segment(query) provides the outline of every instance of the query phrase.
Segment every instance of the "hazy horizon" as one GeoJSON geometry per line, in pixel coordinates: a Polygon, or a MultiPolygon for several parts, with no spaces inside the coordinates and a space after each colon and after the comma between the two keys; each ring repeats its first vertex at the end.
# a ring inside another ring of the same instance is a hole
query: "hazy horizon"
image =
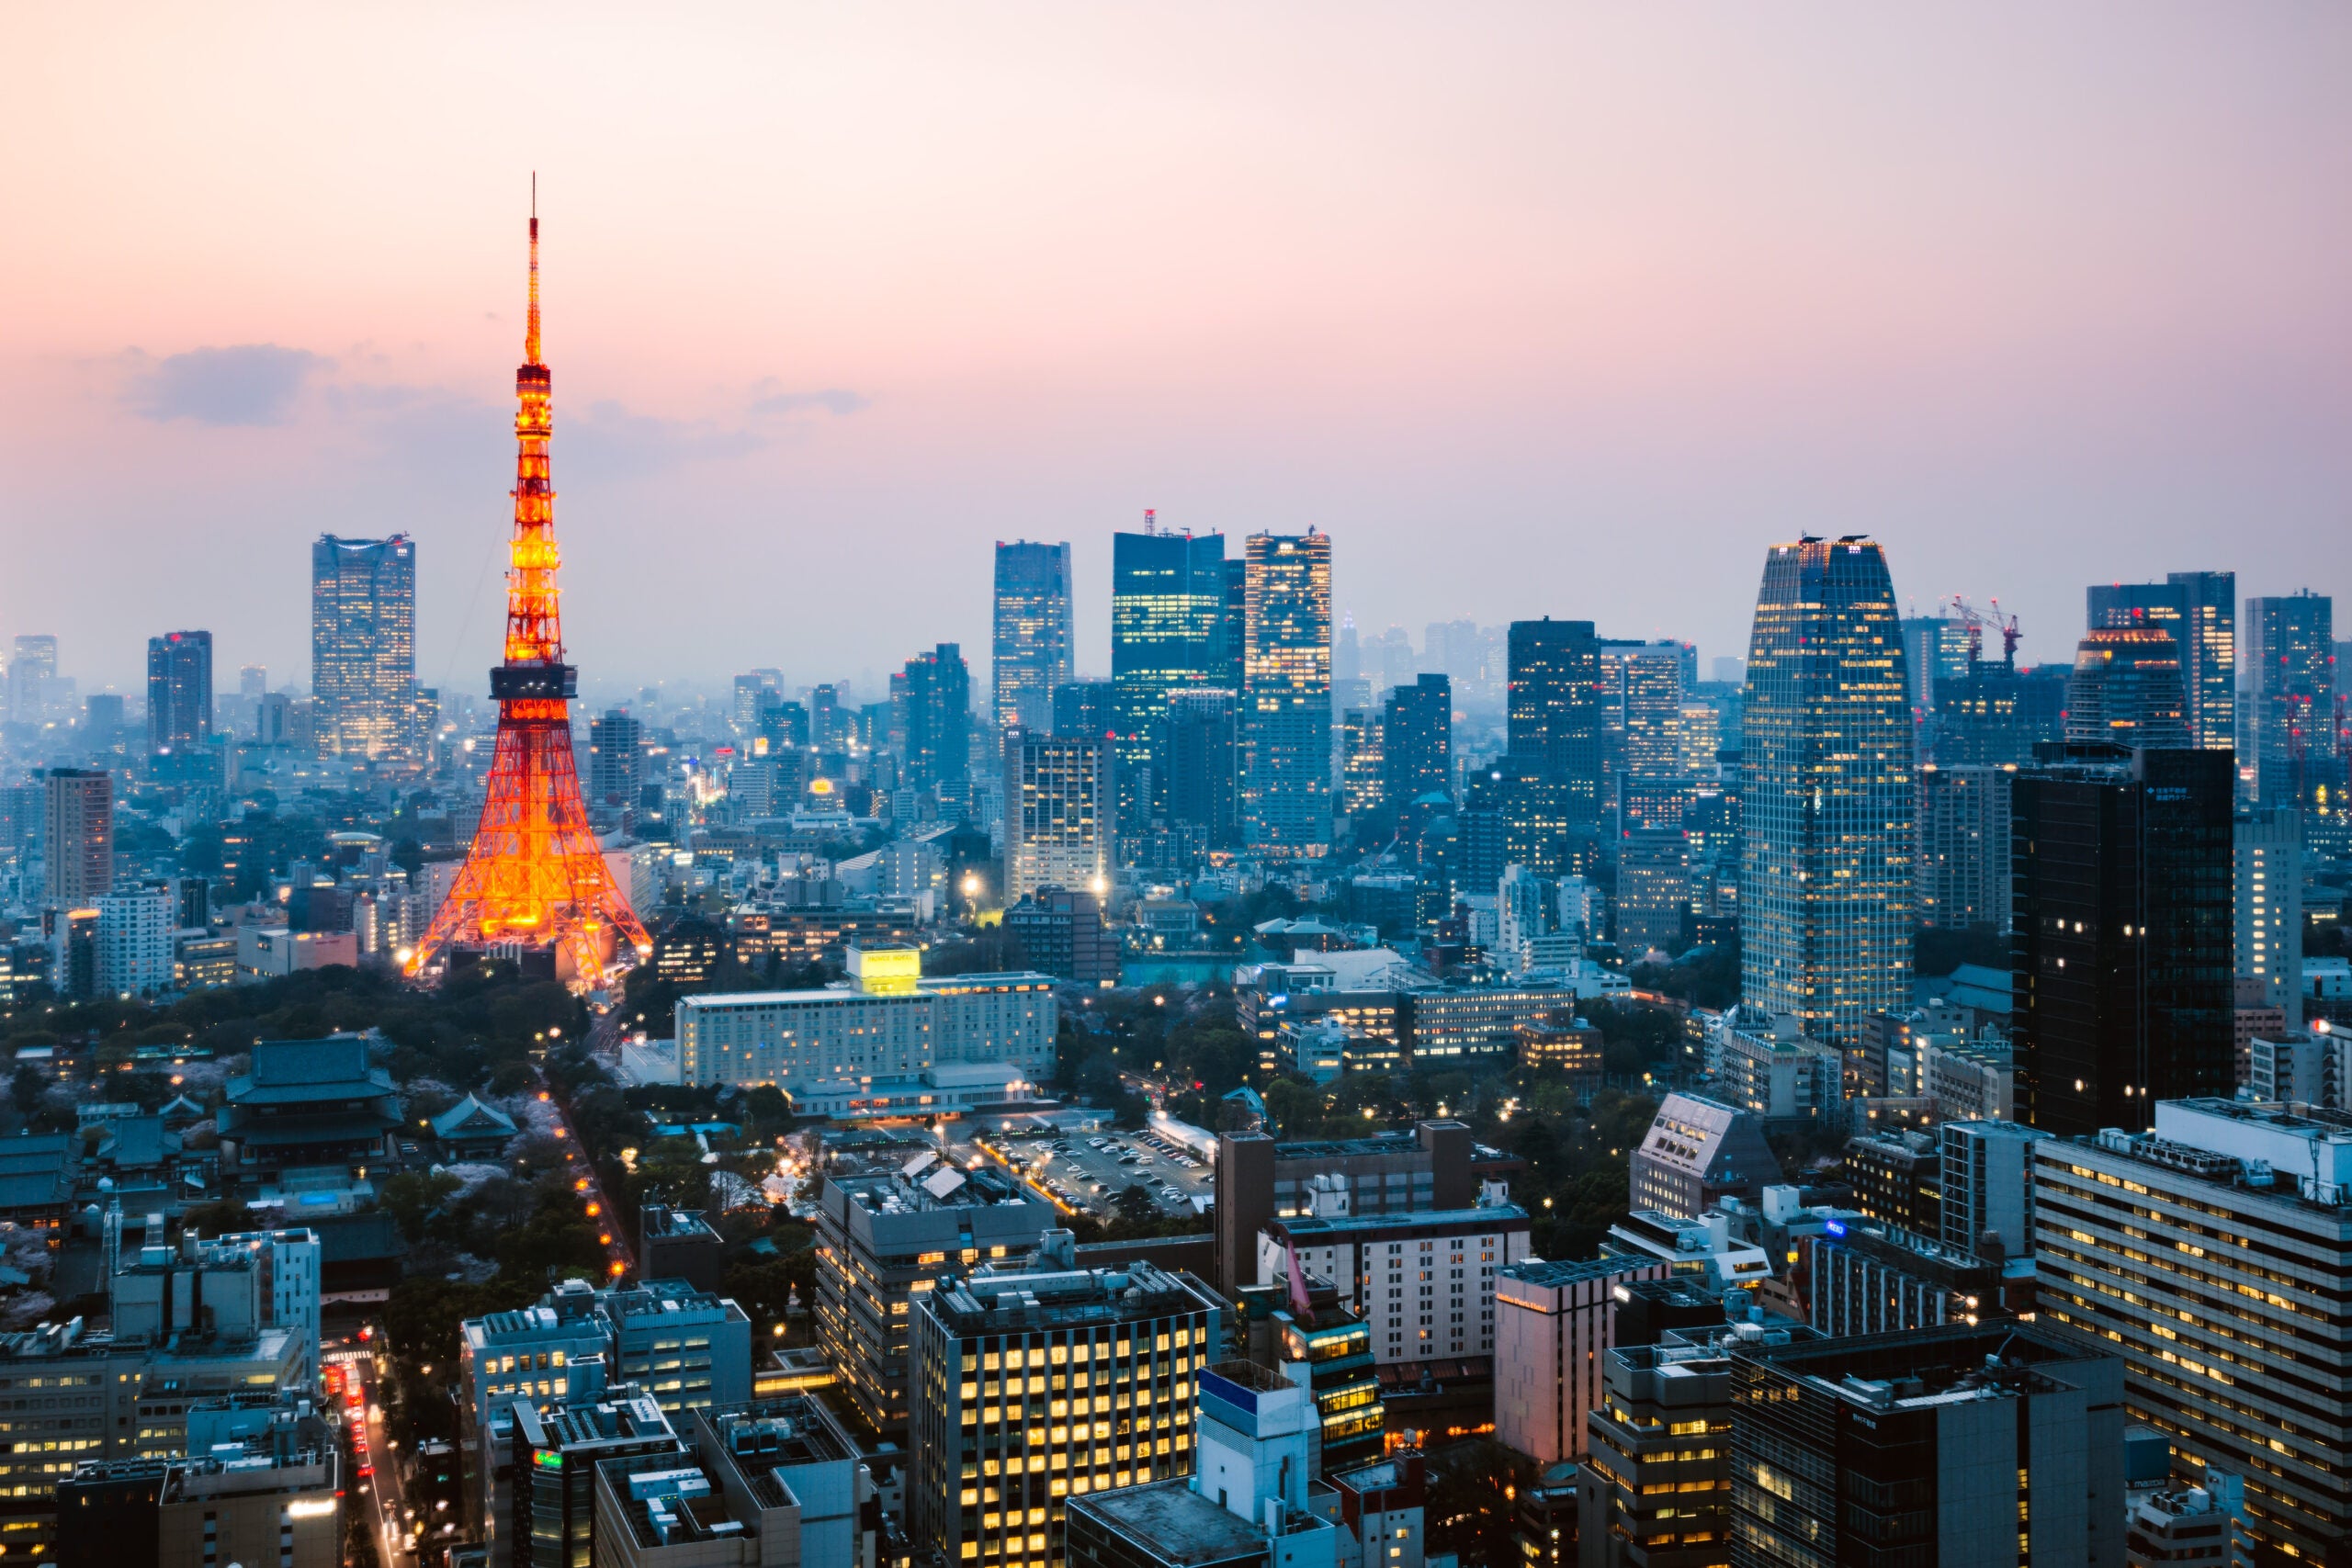
{"type": "Polygon", "coordinates": [[[0,637],[51,631],[84,689],[136,689],[150,634],[211,629],[221,690],[245,662],[308,682],[308,546],[318,534],[410,533],[419,544],[419,680],[479,692],[496,649],[530,172],[539,171],[567,638],[589,692],[777,666],[793,684],[891,668],[938,641],[959,641],[983,678],[995,539],[1072,541],[1080,671],[1107,669],[1109,536],[1156,507],[1163,528],[1330,532],[1337,604],[1367,633],[1451,618],[1586,617],[1610,635],[1693,639],[1702,660],[1741,652],[1765,550],[1804,531],[1884,540],[1899,596],[1923,612],[1954,591],[2021,615],[2027,660],[2063,659],[2080,630],[2086,583],[2233,569],[2241,594],[2352,592],[2345,528],[2352,474],[2352,15],[2315,3],[2244,10],[2115,5],[1676,12],[1203,6],[1168,15],[1051,6],[665,16],[593,6],[546,16],[288,7],[8,11],[0,195],[19,228],[0,276],[18,311],[0,351],[0,637]]]}

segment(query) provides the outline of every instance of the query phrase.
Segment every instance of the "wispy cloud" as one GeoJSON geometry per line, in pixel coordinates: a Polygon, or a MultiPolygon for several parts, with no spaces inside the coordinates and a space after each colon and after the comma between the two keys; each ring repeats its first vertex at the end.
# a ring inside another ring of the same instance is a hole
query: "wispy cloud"
{"type": "Polygon", "coordinates": [[[267,344],[197,348],[164,358],[133,378],[128,393],[131,408],[143,417],[159,422],[184,419],[215,426],[267,426],[285,423],[306,380],[333,362],[308,351],[267,344]]]}
{"type": "Polygon", "coordinates": [[[594,402],[571,422],[571,471],[599,479],[619,478],[664,469],[687,462],[740,457],[766,445],[763,437],[751,431],[728,428],[708,420],[674,420],[634,412],[613,400],[594,402]]]}
{"type": "Polygon", "coordinates": [[[786,415],[808,412],[820,412],[836,416],[846,416],[870,406],[870,398],[849,389],[830,389],[797,391],[785,389],[772,378],[755,385],[752,412],[756,415],[786,415]]]}

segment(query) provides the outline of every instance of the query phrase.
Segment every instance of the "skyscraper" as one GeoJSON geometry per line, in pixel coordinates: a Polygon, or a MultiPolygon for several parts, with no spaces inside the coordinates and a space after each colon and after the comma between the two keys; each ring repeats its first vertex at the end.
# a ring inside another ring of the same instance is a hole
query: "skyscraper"
{"type": "Polygon", "coordinates": [[[44,837],[48,906],[62,909],[89,908],[110,890],[113,883],[111,774],[102,770],[53,769],[45,777],[44,837]]]}
{"type": "Polygon", "coordinates": [[[1453,795],[1451,677],[1447,674],[1424,672],[1411,685],[1401,685],[1389,692],[1383,716],[1383,741],[1386,799],[1400,809],[1430,792],[1453,795]]]}
{"type": "Polygon", "coordinates": [[[1119,816],[1122,827],[1138,829],[1148,822],[1159,790],[1153,773],[1152,741],[1165,713],[1165,697],[1170,690],[1219,686],[1227,672],[1225,550],[1223,536],[1148,532],[1114,534],[1112,621],[1112,671],[1119,816]]]}
{"type": "Polygon", "coordinates": [[[1987,926],[2006,931],[2009,921],[2009,786],[2014,768],[1976,765],[1944,766],[1931,763],[1919,767],[1914,859],[1914,911],[1919,925],[1952,929],[1987,926]]]}
{"type": "Polygon", "coordinates": [[[1052,732],[1062,738],[1108,739],[1114,736],[1116,721],[1113,682],[1099,677],[1069,681],[1057,686],[1052,694],[1052,732]]]}
{"type": "Polygon", "coordinates": [[[589,802],[615,807],[636,802],[642,773],[643,732],[642,724],[624,709],[615,708],[591,723],[589,802]]]}
{"type": "Polygon", "coordinates": [[[1909,669],[1911,702],[1922,711],[1936,707],[1945,688],[1966,678],[1969,666],[1969,626],[1953,616],[1905,617],[1901,624],[1906,660],[1909,669]]]}
{"type": "Polygon", "coordinates": [[[2303,834],[2301,814],[2289,807],[2272,807],[2240,816],[2233,822],[2234,976],[2241,985],[2251,981],[2260,986],[2262,1006],[2280,1009],[2288,1030],[2301,1030],[2303,1021],[2302,964],[2304,920],[2301,897],[2303,834]]]}
{"type": "Polygon", "coordinates": [[[59,658],[58,637],[49,634],[17,635],[7,667],[8,718],[15,723],[36,727],[42,723],[58,678],[59,658]]]}
{"type": "Polygon", "coordinates": [[[1601,761],[1598,689],[1600,679],[1599,647],[1591,622],[1546,619],[1511,623],[1508,633],[1509,686],[1504,804],[1511,858],[1541,874],[1557,874],[1568,863],[1567,840],[1577,832],[1593,832],[1599,823],[1601,761]]]}
{"type": "Polygon", "coordinates": [[[2067,693],[2066,739],[2071,744],[2109,744],[2129,748],[2182,749],[2191,744],[2177,641],[2169,632],[2143,627],[2093,630],[2080,641],[2067,693]]]}
{"type": "Polygon", "coordinates": [[[1070,678],[1073,639],[1070,546],[1067,543],[998,542],[995,548],[994,617],[992,646],[993,715],[999,729],[1017,725],[1040,732],[1051,727],[1051,690],[1070,678]]]}
{"type": "Polygon", "coordinates": [[[1267,856],[1317,856],[1326,852],[1330,826],[1330,536],[1311,530],[1305,536],[1254,535],[1247,540],[1243,800],[1244,840],[1250,850],[1267,856]]]}
{"type": "Polygon", "coordinates": [[[1671,640],[1649,643],[1603,639],[1599,643],[1600,705],[1606,792],[1614,788],[1618,775],[1646,779],[1681,777],[1680,719],[1683,648],[1671,640]]]}
{"type": "Polygon", "coordinates": [[[780,670],[767,668],[755,670],[735,676],[733,682],[733,720],[738,732],[747,737],[756,730],[763,704],[775,694],[780,694],[783,686],[783,675],[780,670]]]}
{"type": "Polygon", "coordinates": [[[158,753],[203,746],[213,731],[212,636],[209,631],[175,631],[149,638],[147,666],[148,750],[158,753]]]}
{"type": "Polygon", "coordinates": [[[2234,1092],[2232,760],[2217,750],[2051,747],[2047,761],[2017,773],[2012,784],[2012,988],[2019,1118],[2061,1136],[2148,1126],[2156,1100],[2234,1092]]]}
{"type": "Polygon", "coordinates": [[[1166,814],[1170,822],[1200,829],[1206,850],[1230,850],[1238,842],[1239,753],[1237,697],[1233,692],[1220,689],[1196,689],[1172,693],[1168,696],[1164,741],[1159,749],[1165,758],[1166,814]]]}
{"type": "Polygon", "coordinates": [[[1745,840],[1740,890],[1744,999],[1770,1012],[1796,1016],[1808,1034],[1850,1052],[1860,1044],[1864,1018],[1907,1003],[1911,976],[1913,761],[1907,678],[1894,592],[1882,546],[1861,536],[1833,541],[1811,537],[1772,547],[1765,567],[1751,638],[1742,723],[1745,840]]]}
{"type": "Polygon", "coordinates": [[[2316,784],[2333,782],[2337,749],[2334,713],[2335,694],[2331,598],[2304,590],[2293,595],[2250,598],[2246,604],[2247,651],[2260,803],[2267,805],[2301,805],[2316,784]]]}
{"type": "Polygon", "coordinates": [[[905,783],[918,788],[942,784],[961,784],[969,777],[969,672],[956,643],[943,643],[908,661],[904,672],[907,716],[904,757],[905,783]]]}
{"type": "Polygon", "coordinates": [[[1107,746],[1102,741],[1065,739],[1018,729],[1007,733],[1004,750],[1004,814],[1005,898],[1009,905],[1046,886],[1101,892],[1098,884],[1109,868],[1110,837],[1106,815],[1110,799],[1107,746]]]}
{"type": "Polygon", "coordinates": [[[1934,761],[1942,765],[2021,766],[2033,761],[2036,745],[2063,739],[2071,667],[2047,665],[2020,671],[2011,660],[1973,662],[1965,677],[1939,693],[1934,728],[1934,761]]]}
{"type": "Polygon", "coordinates": [[[2235,743],[2236,624],[2234,572],[2191,571],[2171,573],[2165,583],[2091,585],[2086,593],[2087,629],[2157,629],[2173,637],[2177,646],[2190,743],[2206,749],[2232,750],[2235,743]]]}
{"type": "Polygon", "coordinates": [[[312,549],[312,688],[319,705],[320,747],[323,754],[369,761],[399,759],[410,739],[409,711],[415,681],[414,628],[415,564],[413,542],[404,534],[379,540],[348,539],[322,534],[312,549]]]}

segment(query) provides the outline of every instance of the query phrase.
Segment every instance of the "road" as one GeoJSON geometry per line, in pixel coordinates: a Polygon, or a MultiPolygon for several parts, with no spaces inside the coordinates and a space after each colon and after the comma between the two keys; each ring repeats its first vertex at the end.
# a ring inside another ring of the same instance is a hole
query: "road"
{"type": "Polygon", "coordinates": [[[357,1414],[355,1470],[372,1465],[372,1473],[353,1475],[347,1492],[365,1487],[370,1538],[385,1568],[414,1568],[419,1559],[409,1548],[411,1515],[383,1417],[378,1371],[372,1351],[365,1348],[328,1350],[325,1361],[343,1368],[360,1403],[354,1406],[346,1397],[345,1414],[347,1424],[357,1414]]]}
{"type": "Polygon", "coordinates": [[[634,1257],[627,1242],[625,1229],[605,1193],[592,1162],[571,1125],[562,1104],[552,1098],[552,1088],[543,1072],[538,1074],[537,1098],[548,1104],[552,1114],[555,1133],[565,1148],[567,1168],[584,1213],[600,1225],[600,1240],[605,1253],[607,1282],[617,1282],[634,1268],[634,1257]]]}

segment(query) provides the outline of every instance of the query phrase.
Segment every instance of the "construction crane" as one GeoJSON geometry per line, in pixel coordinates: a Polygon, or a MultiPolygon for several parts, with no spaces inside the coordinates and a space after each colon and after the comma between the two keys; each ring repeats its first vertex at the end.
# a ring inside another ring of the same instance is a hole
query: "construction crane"
{"type": "Polygon", "coordinates": [[[1989,626],[2002,637],[2005,663],[2013,664],[2020,634],[2017,615],[2001,616],[1997,597],[1990,600],[1990,612],[1977,609],[1962,595],[1954,594],[1948,600],[1951,618],[1961,621],[1968,629],[1970,663],[1973,665],[1981,660],[1984,630],[1989,626]]]}

